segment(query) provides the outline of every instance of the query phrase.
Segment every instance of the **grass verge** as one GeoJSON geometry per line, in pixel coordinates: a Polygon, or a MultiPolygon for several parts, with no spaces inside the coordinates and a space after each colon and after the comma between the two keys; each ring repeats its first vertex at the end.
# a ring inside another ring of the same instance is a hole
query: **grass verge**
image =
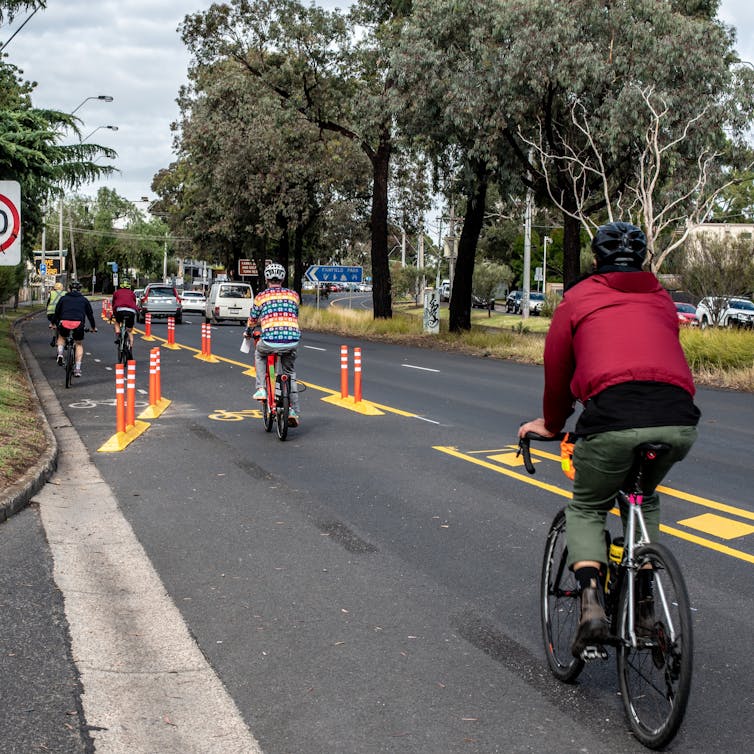
{"type": "Polygon", "coordinates": [[[47,445],[46,435],[41,425],[35,397],[26,377],[11,331],[12,322],[18,317],[16,313],[0,315],[0,493],[17,480],[37,461],[47,445]]]}

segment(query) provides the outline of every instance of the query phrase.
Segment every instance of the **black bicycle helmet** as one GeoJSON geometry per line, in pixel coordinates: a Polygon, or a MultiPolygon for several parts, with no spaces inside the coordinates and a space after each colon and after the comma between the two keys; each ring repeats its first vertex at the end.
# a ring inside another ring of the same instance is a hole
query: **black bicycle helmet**
{"type": "Polygon", "coordinates": [[[638,227],[629,223],[619,221],[606,224],[599,227],[592,241],[592,250],[596,258],[598,268],[608,266],[640,269],[646,256],[647,242],[644,232],[638,227]]]}
{"type": "Polygon", "coordinates": [[[69,289],[72,290],[80,291],[82,287],[81,283],[77,280],[72,280],[69,284],[69,289]]]}

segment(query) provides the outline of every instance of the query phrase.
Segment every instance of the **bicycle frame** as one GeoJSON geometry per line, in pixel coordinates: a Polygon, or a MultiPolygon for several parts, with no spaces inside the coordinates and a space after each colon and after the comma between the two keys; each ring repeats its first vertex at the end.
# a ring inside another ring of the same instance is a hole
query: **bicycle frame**
{"type": "MultiPolygon", "coordinates": [[[[626,542],[624,546],[624,554],[621,566],[634,574],[639,570],[634,555],[635,549],[650,542],[648,533],[641,508],[644,495],[640,492],[625,493],[621,492],[618,496],[628,505],[628,516],[626,528],[626,542]],[[635,542],[637,523],[641,534],[639,540],[635,542]]],[[[635,648],[637,644],[637,639],[634,628],[635,624],[635,578],[628,578],[628,585],[629,600],[628,605],[628,636],[631,646],[635,648]]],[[[662,608],[672,641],[676,641],[676,630],[674,625],[660,577],[655,573],[654,585],[659,595],[662,608]]],[[[637,477],[637,488],[641,482],[641,468],[637,477]]]]}

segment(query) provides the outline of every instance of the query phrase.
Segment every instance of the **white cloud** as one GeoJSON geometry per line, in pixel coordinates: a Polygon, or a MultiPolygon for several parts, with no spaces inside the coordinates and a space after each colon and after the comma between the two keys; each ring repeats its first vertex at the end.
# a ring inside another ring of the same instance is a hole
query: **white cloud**
{"type": "MultiPolygon", "coordinates": [[[[76,114],[81,117],[84,136],[102,125],[117,125],[118,131],[98,130],[91,140],[113,148],[120,154],[114,164],[121,172],[106,181],[84,187],[83,193],[95,194],[100,185],[106,185],[132,201],[151,194],[151,178],[174,159],[170,123],[178,118],[178,108],[175,101],[180,87],[185,83],[189,57],[176,30],[186,15],[208,8],[209,0],[48,0],[48,9],[37,12],[7,47],[8,60],[24,70],[25,79],[39,82],[33,99],[35,106],[71,111],[88,97],[104,94],[115,98],[110,104],[90,99],[76,114]]],[[[754,4],[749,0],[722,0],[720,11],[721,20],[737,27],[737,48],[742,59],[754,61],[754,4]]],[[[0,40],[6,41],[25,19],[22,15],[13,25],[0,28],[0,40]]],[[[344,0],[321,0],[315,5],[346,8],[350,4],[344,0]]]]}

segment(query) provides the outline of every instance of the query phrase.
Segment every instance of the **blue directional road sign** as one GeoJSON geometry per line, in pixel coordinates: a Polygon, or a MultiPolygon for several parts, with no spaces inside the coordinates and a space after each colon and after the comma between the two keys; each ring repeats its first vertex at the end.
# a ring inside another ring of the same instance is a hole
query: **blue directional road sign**
{"type": "Polygon", "coordinates": [[[312,282],[316,282],[361,283],[363,279],[363,268],[359,266],[330,266],[312,265],[305,271],[305,277],[312,282]]]}

